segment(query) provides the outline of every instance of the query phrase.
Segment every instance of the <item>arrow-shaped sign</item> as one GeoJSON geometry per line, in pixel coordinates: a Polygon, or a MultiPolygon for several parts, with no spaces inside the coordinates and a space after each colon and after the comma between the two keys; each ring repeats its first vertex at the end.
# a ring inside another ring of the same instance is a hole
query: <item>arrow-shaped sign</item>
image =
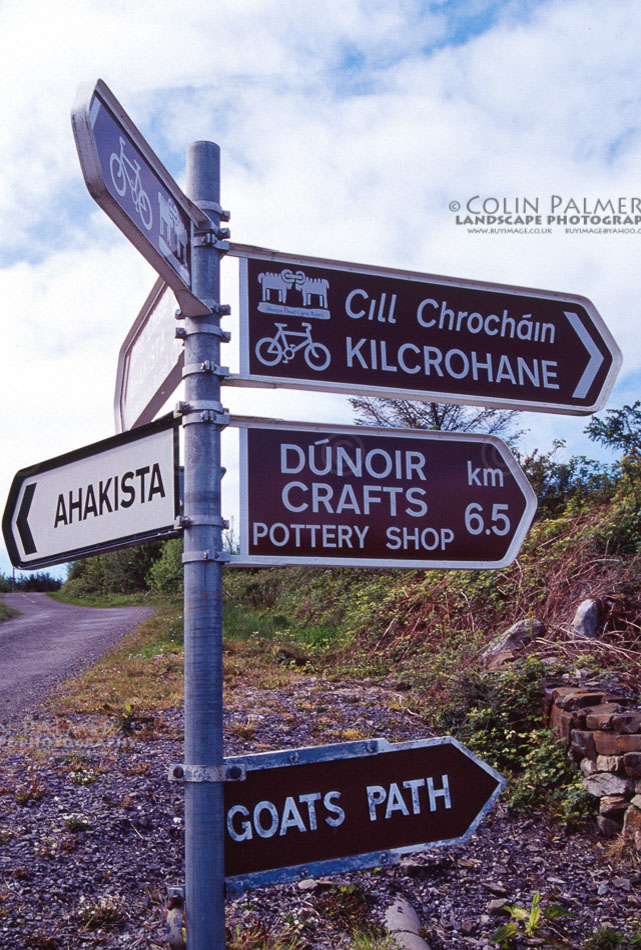
{"type": "Polygon", "coordinates": [[[396,568],[503,568],[517,556],[536,509],[535,494],[506,444],[494,436],[394,428],[342,426],[232,417],[231,424],[240,428],[241,486],[240,551],[231,558],[234,564],[248,566],[294,564],[396,568]]]}
{"type": "Polygon", "coordinates": [[[450,736],[390,745],[385,738],[225,759],[228,775],[243,773],[244,781],[225,781],[225,871],[228,887],[237,891],[266,884],[400,862],[403,854],[468,840],[499,795],[505,783],[502,777],[450,736]]]}
{"type": "Polygon", "coordinates": [[[177,535],[175,520],[179,512],[179,492],[178,423],[170,416],[151,424],[19,471],[13,480],[2,522],[3,533],[11,561],[18,568],[35,569],[126,546],[159,537],[177,535]]]}
{"type": "Polygon", "coordinates": [[[109,88],[101,79],[96,84],[81,86],[72,114],[72,124],[82,171],[90,194],[174,291],[185,314],[191,316],[209,313],[208,307],[191,292],[191,263],[192,231],[210,227],[210,220],[182,191],[151,148],[109,88]]]}
{"type": "Polygon", "coordinates": [[[227,381],[231,385],[279,386],[369,396],[428,400],[506,408],[577,414],[594,413],[604,405],[622,362],[620,351],[592,302],[580,296],[308,257],[232,244],[229,253],[240,258],[241,292],[241,372],[227,381]]]}

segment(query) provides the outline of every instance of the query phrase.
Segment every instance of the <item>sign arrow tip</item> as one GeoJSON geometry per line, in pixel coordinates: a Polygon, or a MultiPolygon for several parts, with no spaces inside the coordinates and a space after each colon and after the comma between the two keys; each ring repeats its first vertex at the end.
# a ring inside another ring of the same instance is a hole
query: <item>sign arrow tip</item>
{"type": "Polygon", "coordinates": [[[38,483],[34,482],[27,485],[20,507],[16,521],[16,525],[25,554],[30,555],[36,553],[37,549],[28,522],[28,516],[37,485],[38,483]]]}

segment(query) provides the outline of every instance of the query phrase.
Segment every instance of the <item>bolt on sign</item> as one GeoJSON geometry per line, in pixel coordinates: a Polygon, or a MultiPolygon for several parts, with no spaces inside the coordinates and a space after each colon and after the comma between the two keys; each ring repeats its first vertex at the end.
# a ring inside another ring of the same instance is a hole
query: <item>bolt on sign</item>
{"type": "Polygon", "coordinates": [[[174,525],[179,512],[179,456],[178,421],[170,415],[150,424],[21,470],[14,476],[2,522],[3,533],[11,561],[18,568],[35,569],[127,546],[160,537],[171,537],[180,534],[174,525]]]}
{"type": "Polygon", "coordinates": [[[420,568],[497,568],[506,566],[516,557],[536,510],[536,496],[507,446],[493,436],[400,429],[321,425],[232,417],[231,424],[240,429],[241,479],[240,552],[230,558],[236,565],[304,564],[420,568]]]}
{"type": "Polygon", "coordinates": [[[398,863],[403,854],[467,841],[496,800],[506,781],[450,736],[393,744],[381,739],[276,752],[226,759],[227,769],[235,764],[246,769],[244,781],[227,781],[224,786],[225,832],[225,877],[229,891],[235,891],[298,878],[398,863]]]}
{"type": "Polygon", "coordinates": [[[604,405],[621,363],[621,353],[592,302],[579,296],[297,256],[232,244],[229,252],[240,258],[241,344],[240,376],[230,379],[231,384],[277,386],[335,392],[575,414],[593,413],[604,405]]]}

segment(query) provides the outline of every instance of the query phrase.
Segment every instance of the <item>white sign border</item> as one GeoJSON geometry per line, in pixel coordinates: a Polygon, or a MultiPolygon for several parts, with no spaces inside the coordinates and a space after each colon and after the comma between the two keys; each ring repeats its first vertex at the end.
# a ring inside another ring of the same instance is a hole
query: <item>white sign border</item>
{"type": "Polygon", "coordinates": [[[462,570],[501,569],[508,566],[516,559],[534,517],[538,504],[535,492],[505,442],[493,435],[402,428],[337,425],[330,425],[238,416],[231,416],[229,425],[239,429],[240,443],[240,553],[231,555],[229,564],[234,567],[275,567],[289,565],[324,567],[351,567],[381,569],[445,569],[462,570]],[[250,428],[346,435],[360,434],[382,437],[423,439],[427,441],[462,441],[494,445],[523,493],[526,504],[522,518],[505,555],[500,561],[457,561],[442,559],[403,560],[391,558],[321,557],[282,555],[251,555],[247,553],[249,546],[248,475],[247,432],[250,428]]]}
{"type": "Polygon", "coordinates": [[[136,441],[141,441],[162,431],[170,432],[173,440],[174,469],[173,474],[174,514],[176,519],[180,513],[179,420],[171,413],[153,422],[22,469],[17,472],[12,482],[2,520],[3,535],[12,564],[22,570],[36,570],[136,545],[145,541],[181,536],[183,531],[174,524],[159,526],[151,531],[146,531],[72,549],[53,556],[42,556],[25,562],[21,557],[14,535],[23,485],[36,476],[93,456],[108,453],[110,449],[136,441]]]}

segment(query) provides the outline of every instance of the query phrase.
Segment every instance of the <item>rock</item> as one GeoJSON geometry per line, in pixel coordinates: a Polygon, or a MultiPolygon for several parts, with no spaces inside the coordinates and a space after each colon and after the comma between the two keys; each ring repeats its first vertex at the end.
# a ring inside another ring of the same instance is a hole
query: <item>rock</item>
{"type": "Polygon", "coordinates": [[[623,825],[623,839],[630,844],[639,852],[641,852],[641,810],[632,804],[628,809],[625,815],[623,825]]]}
{"type": "Polygon", "coordinates": [[[512,658],[515,652],[520,650],[534,639],[543,635],[545,627],[541,621],[534,619],[529,619],[516,622],[486,649],[481,657],[486,668],[494,669],[502,663],[512,658]]]}
{"type": "Polygon", "coordinates": [[[630,880],[626,878],[620,877],[616,877],[613,881],[613,885],[618,888],[624,891],[629,892],[632,886],[630,880]]]}
{"type": "Polygon", "coordinates": [[[402,898],[398,898],[394,903],[387,908],[384,919],[386,929],[393,933],[402,932],[418,934],[421,926],[420,921],[415,911],[408,901],[402,898]]]}
{"type": "Polygon", "coordinates": [[[588,709],[586,717],[586,727],[590,730],[605,730],[610,729],[614,715],[622,711],[620,704],[604,703],[588,709]]]}
{"type": "Polygon", "coordinates": [[[498,896],[505,896],[507,893],[507,889],[503,883],[497,882],[484,882],[483,886],[492,893],[498,896]]]}
{"type": "Polygon", "coordinates": [[[429,946],[423,938],[414,933],[396,932],[393,935],[393,939],[397,946],[405,950],[430,950],[429,946]]]}
{"type": "Polygon", "coordinates": [[[641,732],[641,711],[635,711],[634,710],[617,713],[612,719],[612,728],[616,731],[622,733],[637,733],[641,732]]]}
{"type": "Polygon", "coordinates": [[[595,761],[597,754],[592,732],[581,730],[572,730],[571,735],[571,747],[572,755],[578,760],[587,758],[595,761]]]}
{"type": "Polygon", "coordinates": [[[617,772],[622,768],[623,759],[621,756],[609,755],[597,755],[596,764],[596,770],[602,772],[617,772]]]}
{"type": "Polygon", "coordinates": [[[627,735],[618,735],[617,747],[619,752],[623,753],[636,752],[641,752],[641,734],[627,735]]]}
{"type": "Polygon", "coordinates": [[[603,755],[607,756],[616,755],[619,751],[618,740],[622,737],[615,733],[599,730],[595,730],[592,734],[597,755],[603,755]]]}
{"type": "Polygon", "coordinates": [[[597,825],[602,834],[606,837],[613,837],[619,834],[622,828],[621,823],[601,815],[597,816],[597,825]]]}
{"type": "Polygon", "coordinates": [[[622,819],[625,812],[629,805],[628,799],[622,795],[607,795],[600,798],[599,808],[600,814],[613,819],[622,819]]]}
{"type": "Polygon", "coordinates": [[[641,753],[637,752],[629,752],[624,754],[622,758],[624,771],[626,775],[635,778],[641,778],[641,753]]]}
{"type": "Polygon", "coordinates": [[[617,795],[625,795],[633,792],[633,783],[629,778],[618,776],[608,772],[602,773],[594,773],[585,778],[584,783],[587,790],[592,796],[599,797],[617,795]]]}
{"type": "Polygon", "coordinates": [[[583,689],[576,687],[559,687],[554,690],[553,697],[554,703],[563,709],[572,710],[597,705],[603,702],[604,694],[602,691],[583,689]]]}
{"type": "Polygon", "coordinates": [[[549,723],[550,727],[560,738],[569,739],[572,730],[579,726],[578,717],[577,712],[561,710],[555,703],[551,709],[549,723]]]}
{"type": "Polygon", "coordinates": [[[508,902],[507,898],[498,898],[488,902],[484,911],[488,914],[492,914],[494,915],[502,913],[503,909],[508,902]]]}
{"type": "Polygon", "coordinates": [[[587,758],[583,758],[580,763],[580,769],[582,773],[586,777],[591,774],[598,771],[606,771],[609,769],[600,769],[595,761],[591,759],[587,758]]]}
{"type": "Polygon", "coordinates": [[[599,611],[597,601],[590,599],[585,599],[578,607],[570,626],[570,634],[576,638],[589,639],[593,639],[596,635],[597,628],[599,623],[599,611]]]}

